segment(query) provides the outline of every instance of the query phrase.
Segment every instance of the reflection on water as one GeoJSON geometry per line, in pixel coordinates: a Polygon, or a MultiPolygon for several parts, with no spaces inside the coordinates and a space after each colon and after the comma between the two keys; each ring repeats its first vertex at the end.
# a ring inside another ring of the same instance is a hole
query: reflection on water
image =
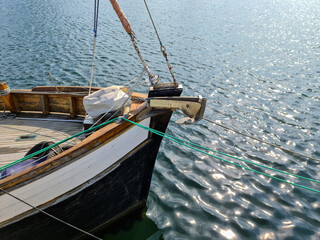
{"type": "Polygon", "coordinates": [[[99,234],[102,235],[104,240],[125,240],[123,239],[138,240],[144,239],[153,240],[161,240],[163,239],[162,235],[162,231],[158,229],[154,222],[149,219],[145,214],[145,210],[138,210],[128,216],[105,229],[99,234]]]}
{"type": "MultiPolygon", "coordinates": [[[[207,0],[200,1],[178,0],[149,1],[149,6],[177,79],[184,87],[184,95],[201,95],[208,98],[205,117],[245,133],[319,159],[320,155],[320,37],[319,33],[320,19],[320,9],[318,0],[303,1],[279,0],[272,1],[264,0],[243,1],[207,0]]],[[[319,195],[224,163],[164,140],[160,149],[155,168],[148,201],[147,217],[153,221],[163,234],[163,239],[320,239],[320,208],[319,195]]],[[[32,0],[1,0],[0,5],[0,35],[1,55],[0,80],[6,80],[11,88],[27,88],[36,85],[51,85],[47,72],[53,75],[58,84],[71,85],[85,85],[89,83],[92,52],[93,6],[92,1],[32,0]]],[[[175,125],[174,121],[182,117],[182,113],[175,113],[168,129],[168,133],[218,151],[314,179],[320,180],[320,163],[285,152],[244,137],[203,121],[194,126],[175,125]]],[[[139,75],[141,66],[129,39],[108,2],[101,1],[93,85],[100,86],[122,84],[139,75]]],[[[142,0],[128,1],[118,0],[136,32],[139,47],[151,70],[161,76],[164,82],[171,79],[142,0]]],[[[147,232],[148,224],[143,221],[133,226],[129,235],[136,236],[136,228],[147,232]]],[[[299,184],[319,190],[319,184],[288,178],[299,184]]],[[[131,239],[125,232],[119,232],[122,239],[131,239]]],[[[107,232],[109,238],[117,237],[107,232]]]]}

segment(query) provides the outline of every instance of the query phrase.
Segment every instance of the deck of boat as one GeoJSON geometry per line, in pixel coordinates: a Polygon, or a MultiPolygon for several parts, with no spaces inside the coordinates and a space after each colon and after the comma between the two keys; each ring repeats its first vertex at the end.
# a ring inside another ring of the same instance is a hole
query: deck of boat
{"type": "MultiPolygon", "coordinates": [[[[57,142],[75,134],[81,131],[83,127],[83,120],[86,113],[83,104],[83,100],[84,96],[88,95],[88,87],[68,86],[49,87],[47,86],[39,86],[32,89],[11,89],[7,96],[0,96],[0,167],[11,162],[22,158],[35,145],[43,141],[57,142]],[[10,112],[18,117],[14,118],[10,117],[3,119],[5,112],[10,112]],[[33,139],[26,136],[36,135],[33,139]],[[36,119],[42,118],[43,120],[36,119]]],[[[135,100],[130,107],[132,112],[144,106],[143,101],[135,100]]],[[[133,92],[131,98],[146,98],[148,95],[133,92]]],[[[0,82],[0,89],[7,89],[6,82],[0,82]]],[[[130,88],[120,87],[124,92],[128,92],[130,88]]],[[[92,88],[92,91],[97,91],[102,88],[92,88]]]]}
{"type": "MultiPolygon", "coordinates": [[[[0,138],[0,167],[11,162],[19,159],[25,156],[28,150],[38,143],[44,141],[48,141],[57,142],[75,134],[82,131],[83,124],[79,122],[74,122],[51,120],[45,120],[47,121],[32,119],[12,118],[8,118],[0,121],[0,129],[1,133],[0,138]],[[32,136],[33,134],[36,138],[29,138],[23,136],[32,136]]],[[[81,141],[78,139],[74,139],[75,143],[81,141]]]]}

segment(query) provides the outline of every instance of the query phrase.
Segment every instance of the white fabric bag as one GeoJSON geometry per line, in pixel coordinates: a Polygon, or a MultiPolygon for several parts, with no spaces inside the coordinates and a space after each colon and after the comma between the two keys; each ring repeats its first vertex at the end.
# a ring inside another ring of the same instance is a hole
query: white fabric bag
{"type": "Polygon", "coordinates": [[[83,98],[83,104],[86,111],[91,117],[96,118],[108,111],[113,112],[119,109],[125,101],[127,101],[124,107],[129,105],[132,103],[130,99],[128,100],[129,96],[123,91],[121,90],[120,86],[112,86],[105,88],[91,94],[83,98]]]}

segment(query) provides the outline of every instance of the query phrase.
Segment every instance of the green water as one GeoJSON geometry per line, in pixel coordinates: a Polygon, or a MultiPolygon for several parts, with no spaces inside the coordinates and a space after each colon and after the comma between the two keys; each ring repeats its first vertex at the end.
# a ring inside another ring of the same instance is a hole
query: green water
{"type": "Polygon", "coordinates": [[[104,230],[99,234],[106,240],[110,239],[115,240],[120,240],[127,239],[138,240],[142,239],[153,240],[161,240],[163,239],[162,235],[162,231],[158,229],[156,225],[153,221],[146,217],[144,209],[143,211],[139,211],[129,215],[124,219],[112,225],[104,230]]]}

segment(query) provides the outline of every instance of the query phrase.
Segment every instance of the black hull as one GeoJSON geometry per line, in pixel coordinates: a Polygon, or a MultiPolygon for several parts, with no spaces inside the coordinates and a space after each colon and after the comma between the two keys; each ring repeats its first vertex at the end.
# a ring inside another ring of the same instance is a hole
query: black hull
{"type": "MultiPolygon", "coordinates": [[[[162,138],[156,135],[150,134],[148,139],[116,163],[117,167],[95,182],[74,195],[54,205],[44,209],[48,213],[60,219],[86,231],[95,233],[111,223],[118,220],[122,217],[136,209],[144,207],[148,196],[155,161],[162,138]]],[[[42,213],[38,213],[1,228],[0,231],[0,239],[16,240],[17,239],[30,239],[34,240],[39,239],[72,239],[83,236],[82,233],[42,213]]],[[[165,131],[171,116],[171,112],[151,118],[151,127],[161,131],[165,131]]]]}

